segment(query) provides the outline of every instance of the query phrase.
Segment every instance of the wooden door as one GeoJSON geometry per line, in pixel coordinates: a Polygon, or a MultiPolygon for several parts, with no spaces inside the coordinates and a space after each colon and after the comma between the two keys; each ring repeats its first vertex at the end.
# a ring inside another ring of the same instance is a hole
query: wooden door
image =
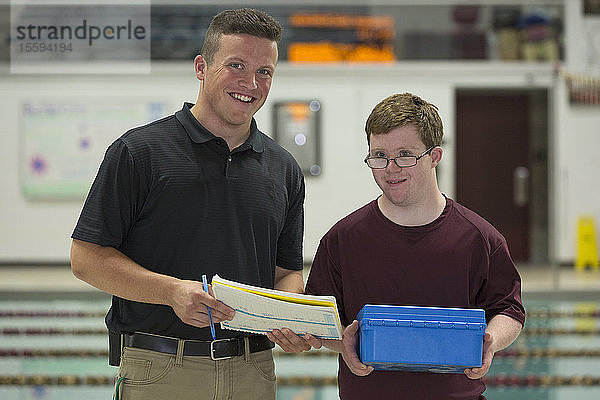
{"type": "Polygon", "coordinates": [[[480,92],[458,91],[456,101],[456,130],[457,140],[456,163],[456,195],[459,202],[487,219],[506,237],[514,261],[529,261],[529,209],[530,205],[529,170],[530,107],[528,94],[524,92],[480,92]]]}

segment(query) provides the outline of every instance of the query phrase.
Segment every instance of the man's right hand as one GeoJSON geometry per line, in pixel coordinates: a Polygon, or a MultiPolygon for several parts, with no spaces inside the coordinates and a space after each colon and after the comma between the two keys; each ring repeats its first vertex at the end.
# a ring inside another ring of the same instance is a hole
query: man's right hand
{"type": "Polygon", "coordinates": [[[209,326],[208,312],[207,307],[211,308],[213,323],[219,323],[226,320],[232,320],[235,314],[235,310],[214,298],[214,293],[210,284],[208,293],[203,290],[202,282],[189,280],[181,280],[175,287],[170,304],[177,316],[185,323],[194,326],[202,328],[209,326]]]}

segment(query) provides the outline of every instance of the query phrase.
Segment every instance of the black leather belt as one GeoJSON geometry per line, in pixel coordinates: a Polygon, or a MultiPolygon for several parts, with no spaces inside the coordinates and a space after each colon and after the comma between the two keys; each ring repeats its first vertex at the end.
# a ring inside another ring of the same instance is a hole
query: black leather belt
{"type": "MultiPolygon", "coordinates": [[[[184,340],[183,356],[209,356],[214,360],[226,359],[231,357],[244,355],[245,351],[244,338],[233,338],[229,339],[219,339],[211,341],[184,340]]],[[[142,333],[136,333],[132,334],[123,334],[123,346],[149,350],[176,355],[178,347],[178,339],[142,333]]],[[[249,344],[250,353],[267,350],[273,348],[274,344],[265,336],[248,336],[249,344]]]]}

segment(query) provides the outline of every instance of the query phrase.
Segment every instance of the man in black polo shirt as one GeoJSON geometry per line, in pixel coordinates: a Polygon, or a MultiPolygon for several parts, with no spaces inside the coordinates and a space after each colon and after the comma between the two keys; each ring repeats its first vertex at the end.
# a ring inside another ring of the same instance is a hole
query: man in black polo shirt
{"type": "Polygon", "coordinates": [[[73,273],[79,278],[114,296],[106,319],[107,326],[117,340],[117,356],[121,356],[116,392],[126,398],[163,399],[207,398],[262,399],[275,398],[275,376],[271,349],[274,345],[266,337],[216,328],[217,341],[213,342],[208,325],[207,307],[212,308],[214,323],[233,318],[234,310],[217,301],[203,290],[201,277],[215,275],[249,284],[299,293],[303,291],[302,254],[304,182],[301,170],[291,155],[257,129],[253,116],[266,101],[277,60],[281,26],[269,15],[251,8],[220,12],[211,22],[202,51],[194,60],[195,73],[201,84],[196,104],[187,103],[173,115],[127,132],[108,148],[72,236],[71,262],[73,273]]]}

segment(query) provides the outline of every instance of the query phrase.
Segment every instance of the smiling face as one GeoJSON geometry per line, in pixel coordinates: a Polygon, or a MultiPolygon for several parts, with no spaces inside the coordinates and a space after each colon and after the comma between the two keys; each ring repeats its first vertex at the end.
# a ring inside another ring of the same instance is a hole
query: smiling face
{"type": "Polygon", "coordinates": [[[219,47],[210,65],[202,56],[197,56],[195,60],[195,68],[198,79],[203,82],[194,114],[208,128],[212,130],[237,130],[248,131],[252,117],[262,106],[267,98],[278,57],[277,43],[271,40],[245,34],[222,35],[219,47]]]}
{"type": "MultiPolygon", "coordinates": [[[[383,193],[380,205],[389,210],[399,207],[423,206],[437,191],[435,168],[441,158],[441,148],[436,147],[427,155],[418,160],[417,164],[411,167],[398,167],[393,160],[389,162],[387,167],[383,169],[372,169],[373,177],[383,193]]],[[[380,157],[393,158],[399,156],[419,156],[427,149],[420,138],[416,127],[411,124],[393,129],[387,134],[370,135],[370,146],[369,156],[374,157],[380,157]]]]}

